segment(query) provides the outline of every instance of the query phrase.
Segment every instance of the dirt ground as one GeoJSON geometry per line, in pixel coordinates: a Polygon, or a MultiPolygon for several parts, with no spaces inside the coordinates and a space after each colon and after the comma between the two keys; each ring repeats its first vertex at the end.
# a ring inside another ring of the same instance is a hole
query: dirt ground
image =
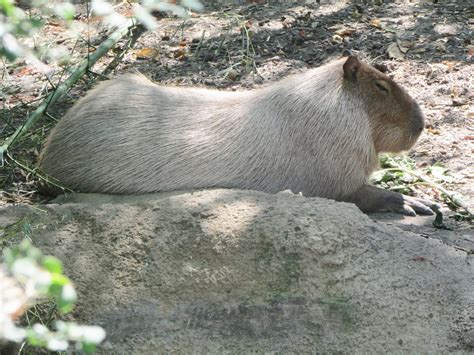
{"type": "MultiPolygon", "coordinates": [[[[163,84],[206,87],[227,90],[253,89],[294,72],[317,66],[342,55],[344,50],[349,50],[368,61],[385,65],[392,76],[418,100],[427,118],[427,128],[414,149],[409,154],[422,172],[438,161],[449,169],[449,181],[444,183],[445,188],[461,193],[471,207],[474,200],[473,164],[474,116],[473,44],[474,9],[470,1],[423,1],[412,1],[263,1],[205,2],[206,10],[187,19],[162,18],[156,31],[143,34],[132,49],[127,50],[111,75],[131,71],[138,71],[163,84]]],[[[97,19],[86,17],[86,7],[81,5],[74,25],[84,28],[79,39],[53,18],[36,37],[25,41],[31,46],[58,45],[72,54],[70,63],[45,54],[44,60],[54,72],[49,79],[29,62],[4,63],[2,68],[0,126],[2,139],[11,134],[53,86],[67,77],[67,72],[106,38],[108,33],[97,19]]],[[[117,54],[126,49],[128,42],[124,39],[92,68],[90,75],[75,86],[64,99],[49,109],[49,114],[12,148],[11,155],[23,164],[34,166],[47,132],[65,112],[93,83],[117,54]]],[[[1,193],[0,204],[41,202],[36,194],[37,178],[8,158],[0,172],[1,193]]],[[[471,224],[444,218],[462,248],[474,251],[474,238],[471,224]]],[[[406,228],[413,230],[418,226],[425,226],[420,233],[437,234],[442,239],[450,239],[452,232],[435,230],[431,225],[433,219],[411,219],[406,228]]],[[[434,200],[447,207],[438,191],[418,184],[415,189],[416,195],[434,200]]],[[[379,217],[406,227],[406,220],[385,216],[379,217]]],[[[124,14],[129,13],[130,5],[121,3],[115,9],[124,14]]]]}

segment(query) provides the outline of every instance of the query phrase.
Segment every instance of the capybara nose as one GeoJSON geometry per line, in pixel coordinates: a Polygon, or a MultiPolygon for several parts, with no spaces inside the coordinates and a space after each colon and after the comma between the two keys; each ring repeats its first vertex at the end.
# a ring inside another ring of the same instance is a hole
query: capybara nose
{"type": "Polygon", "coordinates": [[[414,103],[412,118],[412,126],[414,131],[418,133],[421,133],[425,127],[425,118],[418,104],[414,103]]]}

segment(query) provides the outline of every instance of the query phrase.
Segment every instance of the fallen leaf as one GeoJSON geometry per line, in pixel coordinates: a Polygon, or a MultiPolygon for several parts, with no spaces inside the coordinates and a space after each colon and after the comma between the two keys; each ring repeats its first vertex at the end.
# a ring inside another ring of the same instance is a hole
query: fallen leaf
{"type": "Polygon", "coordinates": [[[130,17],[134,15],[132,8],[128,9],[124,9],[126,10],[120,12],[123,16],[128,17],[130,17]]]}
{"type": "Polygon", "coordinates": [[[440,135],[440,131],[436,129],[432,128],[428,128],[430,127],[426,128],[426,131],[431,134],[434,135],[440,135]]]}
{"type": "Polygon", "coordinates": [[[64,27],[60,25],[62,24],[56,24],[50,23],[44,27],[44,29],[47,33],[51,33],[60,34],[64,33],[64,27]]]}
{"type": "Polygon", "coordinates": [[[344,26],[344,25],[339,24],[337,25],[336,25],[328,27],[328,30],[334,32],[339,30],[345,27],[344,26]]]}
{"type": "Polygon", "coordinates": [[[466,105],[469,103],[466,101],[454,98],[452,100],[452,106],[457,107],[466,105]]]}
{"type": "Polygon", "coordinates": [[[419,54],[424,53],[427,51],[427,48],[423,47],[419,47],[415,49],[414,52],[419,54]]]}
{"type": "Polygon", "coordinates": [[[454,177],[449,174],[449,170],[445,167],[440,165],[434,165],[429,168],[429,170],[433,177],[440,181],[447,182],[451,183],[454,182],[454,177]]]}
{"type": "Polygon", "coordinates": [[[356,30],[357,29],[351,28],[343,28],[335,33],[341,36],[349,36],[353,34],[356,30]]]}
{"type": "Polygon", "coordinates": [[[442,64],[446,66],[446,72],[451,72],[455,68],[458,63],[453,61],[449,61],[445,60],[446,61],[442,61],[442,64]]]}
{"type": "Polygon", "coordinates": [[[397,44],[398,43],[393,43],[389,45],[387,49],[387,53],[389,57],[389,58],[394,59],[392,58],[399,59],[404,59],[404,55],[399,48],[397,44]]]}
{"type": "Polygon", "coordinates": [[[61,23],[59,22],[51,21],[45,26],[49,26],[47,25],[55,27],[60,27],[61,25],[61,23]]]}
{"type": "Polygon", "coordinates": [[[330,27],[327,29],[335,33],[336,35],[343,36],[349,36],[355,32],[356,30],[355,28],[347,27],[343,25],[335,25],[330,27]]]}
{"type": "Polygon", "coordinates": [[[343,42],[343,38],[340,36],[336,34],[332,36],[332,42],[338,44],[342,43],[343,42]]]}
{"type": "Polygon", "coordinates": [[[362,16],[362,14],[356,9],[355,8],[353,12],[352,10],[351,17],[353,17],[355,19],[360,19],[362,16]]]}
{"type": "Polygon", "coordinates": [[[452,98],[456,98],[458,96],[458,92],[457,88],[453,85],[451,87],[451,96],[452,98]]]}
{"type": "Polygon", "coordinates": [[[157,57],[159,53],[157,49],[153,48],[142,48],[135,53],[137,59],[146,59],[153,58],[157,57]]]}
{"type": "Polygon", "coordinates": [[[18,71],[17,75],[22,76],[29,74],[31,74],[33,71],[34,70],[30,67],[26,67],[22,68],[22,69],[18,71]]]}
{"type": "Polygon", "coordinates": [[[371,19],[369,22],[370,25],[377,28],[382,29],[382,24],[380,20],[378,19],[371,19]]]}
{"type": "Polygon", "coordinates": [[[30,102],[36,99],[37,98],[31,95],[15,95],[10,97],[9,97],[6,102],[7,105],[13,105],[21,103],[25,103],[30,102]]]}
{"type": "Polygon", "coordinates": [[[180,47],[179,49],[173,52],[173,57],[180,60],[184,60],[186,55],[186,51],[185,51],[184,47],[180,47]]]}
{"type": "Polygon", "coordinates": [[[446,52],[446,47],[444,43],[439,41],[434,43],[434,47],[435,47],[437,51],[442,53],[446,52]]]}
{"type": "Polygon", "coordinates": [[[413,43],[408,41],[398,40],[397,38],[397,44],[401,52],[405,54],[406,53],[408,52],[413,45],[413,43]]]}
{"type": "Polygon", "coordinates": [[[230,69],[232,70],[229,70],[225,76],[225,77],[230,79],[230,80],[234,81],[238,78],[239,74],[240,73],[236,70],[234,69],[230,69]]]}
{"type": "Polygon", "coordinates": [[[91,16],[88,20],[89,23],[97,23],[102,21],[102,17],[100,16],[91,16]]]}

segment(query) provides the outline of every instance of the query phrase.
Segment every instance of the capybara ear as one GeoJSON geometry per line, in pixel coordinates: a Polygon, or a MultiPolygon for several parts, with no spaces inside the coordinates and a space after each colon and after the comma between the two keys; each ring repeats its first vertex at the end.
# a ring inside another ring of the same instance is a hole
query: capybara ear
{"type": "Polygon", "coordinates": [[[373,64],[373,67],[381,72],[385,74],[388,73],[389,69],[388,68],[385,64],[380,63],[377,63],[373,64]]]}
{"type": "Polygon", "coordinates": [[[342,56],[345,57],[353,56],[354,55],[351,50],[345,49],[343,52],[342,56]]]}
{"type": "Polygon", "coordinates": [[[361,66],[361,64],[357,57],[353,56],[349,56],[343,66],[344,74],[344,78],[351,81],[356,81],[357,79],[357,74],[361,66]]]}

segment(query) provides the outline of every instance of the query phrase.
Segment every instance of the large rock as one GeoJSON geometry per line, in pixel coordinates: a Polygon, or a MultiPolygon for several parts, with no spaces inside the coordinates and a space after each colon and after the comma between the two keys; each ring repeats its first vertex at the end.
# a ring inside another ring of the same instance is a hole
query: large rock
{"type": "Polygon", "coordinates": [[[73,317],[81,322],[105,326],[108,337],[102,348],[103,353],[151,354],[160,353],[249,353],[254,352],[311,353],[468,353],[474,349],[474,266],[473,256],[437,241],[417,236],[372,220],[352,205],[316,198],[306,198],[289,194],[271,195],[257,192],[228,190],[211,190],[191,193],[161,194],[133,197],[78,195],[43,208],[44,212],[30,211],[35,243],[45,252],[63,259],[68,275],[75,281],[80,300],[73,317]]]}

